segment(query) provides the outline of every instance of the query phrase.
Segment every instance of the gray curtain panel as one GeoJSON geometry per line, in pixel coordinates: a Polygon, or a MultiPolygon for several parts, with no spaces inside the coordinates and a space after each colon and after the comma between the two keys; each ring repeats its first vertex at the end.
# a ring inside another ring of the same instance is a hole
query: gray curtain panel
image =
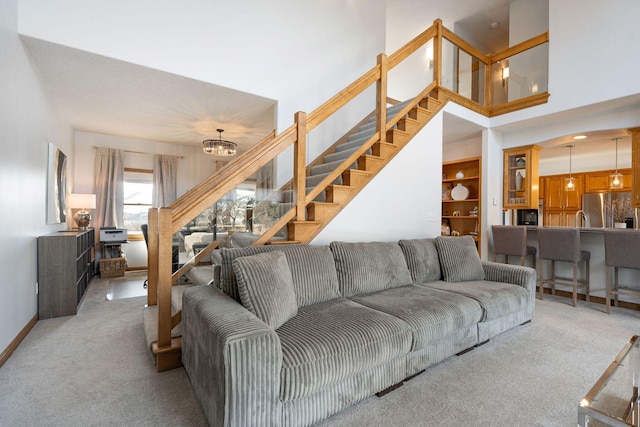
{"type": "Polygon", "coordinates": [[[94,222],[97,228],[108,226],[123,227],[124,185],[124,170],[121,151],[116,149],[104,148],[97,147],[96,152],[94,166],[95,181],[94,182],[94,190],[96,194],[96,206],[94,222]]]}
{"type": "Polygon", "coordinates": [[[178,157],[167,155],[154,155],[153,182],[153,190],[152,207],[166,207],[177,198],[177,171],[178,157]]]}

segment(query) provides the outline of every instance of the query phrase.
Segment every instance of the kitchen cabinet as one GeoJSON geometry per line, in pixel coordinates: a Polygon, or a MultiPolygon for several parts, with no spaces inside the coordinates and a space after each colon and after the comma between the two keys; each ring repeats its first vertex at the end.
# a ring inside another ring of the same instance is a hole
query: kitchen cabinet
{"type": "Polygon", "coordinates": [[[480,228],[482,210],[481,201],[481,157],[475,157],[454,161],[444,162],[442,168],[442,225],[447,225],[449,234],[458,233],[462,236],[469,235],[473,237],[480,252],[482,238],[480,228]]]}
{"type": "Polygon", "coordinates": [[[544,212],[544,217],[543,222],[544,226],[552,226],[573,227],[575,226],[576,214],[579,210],[566,209],[564,210],[553,210],[544,212]]]}
{"type": "Polygon", "coordinates": [[[537,209],[539,196],[539,152],[541,148],[535,145],[526,146],[503,150],[504,159],[503,170],[503,209],[537,209]]]}
{"type": "Polygon", "coordinates": [[[632,184],[633,178],[632,173],[632,169],[620,169],[617,171],[623,175],[623,188],[613,189],[609,188],[611,174],[615,172],[615,170],[609,170],[584,173],[584,193],[615,192],[627,192],[632,190],[632,184]]]}
{"type": "Polygon", "coordinates": [[[570,209],[577,210],[581,209],[582,199],[582,195],[584,191],[584,176],[581,174],[573,174],[575,181],[575,190],[571,191],[565,190],[565,179],[570,177],[567,173],[566,175],[555,175],[545,177],[544,182],[545,186],[544,193],[544,210],[570,209]]]}

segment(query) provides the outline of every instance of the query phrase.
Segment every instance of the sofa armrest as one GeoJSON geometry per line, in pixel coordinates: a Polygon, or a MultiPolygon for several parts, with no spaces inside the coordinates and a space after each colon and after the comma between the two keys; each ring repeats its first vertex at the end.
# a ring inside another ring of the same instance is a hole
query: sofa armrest
{"type": "Polygon", "coordinates": [[[511,283],[525,288],[530,294],[532,298],[535,298],[535,294],[537,278],[536,270],[529,267],[506,264],[487,261],[482,261],[482,264],[485,276],[485,280],[497,282],[511,283]]]}
{"type": "Polygon", "coordinates": [[[267,426],[280,424],[280,377],[282,365],[282,352],[279,338],[275,331],[238,303],[213,286],[198,286],[187,290],[183,296],[183,314],[182,360],[201,405],[207,416],[210,425],[231,426],[267,426]]]}

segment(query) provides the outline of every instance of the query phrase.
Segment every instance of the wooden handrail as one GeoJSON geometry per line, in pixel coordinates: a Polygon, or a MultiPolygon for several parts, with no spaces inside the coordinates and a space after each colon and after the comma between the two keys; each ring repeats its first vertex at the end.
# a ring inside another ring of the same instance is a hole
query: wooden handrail
{"type": "Polygon", "coordinates": [[[307,132],[311,131],[321,123],[341,108],[374,83],[380,78],[380,67],[378,64],[361,77],[319,107],[307,116],[307,132]]]}
{"type": "Polygon", "coordinates": [[[219,172],[213,175],[201,185],[191,190],[184,198],[180,198],[169,206],[173,214],[173,222],[172,229],[174,234],[193,219],[194,213],[203,211],[259,170],[293,143],[296,137],[296,127],[293,125],[272,140],[265,140],[246,152],[241,156],[223,167],[219,172]]]}
{"type": "Polygon", "coordinates": [[[478,49],[474,47],[451,31],[444,27],[442,28],[444,38],[456,45],[456,46],[470,55],[480,60],[485,64],[488,64],[490,61],[489,56],[485,54],[478,49]]]}
{"type": "Polygon", "coordinates": [[[430,40],[436,36],[437,32],[437,26],[435,23],[441,20],[436,20],[432,26],[413,39],[388,57],[388,67],[390,71],[412,54],[424,45],[430,40]]]}
{"type": "Polygon", "coordinates": [[[548,32],[544,32],[539,35],[515,45],[503,51],[493,55],[490,55],[490,63],[492,64],[518,54],[535,47],[545,43],[549,41],[548,32]]]}

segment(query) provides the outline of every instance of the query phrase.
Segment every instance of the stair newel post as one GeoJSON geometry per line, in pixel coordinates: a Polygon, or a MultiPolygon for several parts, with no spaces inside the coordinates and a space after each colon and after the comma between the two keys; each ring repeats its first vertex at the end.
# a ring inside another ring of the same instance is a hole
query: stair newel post
{"type": "Polygon", "coordinates": [[[170,208],[160,208],[158,211],[158,269],[158,346],[159,348],[171,345],[171,299],[172,277],[172,216],[170,208]]]}
{"type": "Polygon", "coordinates": [[[382,53],[377,56],[377,63],[380,68],[380,77],[376,85],[376,130],[379,134],[379,142],[386,142],[386,124],[387,120],[386,115],[387,95],[388,69],[387,58],[386,54],[382,53]]]}
{"type": "Polygon", "coordinates": [[[442,71],[442,38],[443,30],[442,21],[439,19],[434,20],[434,25],[437,31],[434,40],[434,56],[433,60],[434,64],[433,71],[433,79],[437,87],[441,87],[442,71]]]}
{"type": "Polygon", "coordinates": [[[297,136],[294,145],[293,185],[294,195],[293,201],[296,205],[296,217],[297,221],[306,221],[306,205],[305,201],[306,195],[306,148],[307,128],[306,123],[307,117],[305,112],[297,112],[295,115],[295,121],[297,129],[297,136]]]}
{"type": "Polygon", "coordinates": [[[148,211],[148,250],[148,269],[147,276],[148,282],[147,289],[148,299],[147,306],[153,306],[157,305],[158,265],[158,208],[150,208],[148,211]]]}

